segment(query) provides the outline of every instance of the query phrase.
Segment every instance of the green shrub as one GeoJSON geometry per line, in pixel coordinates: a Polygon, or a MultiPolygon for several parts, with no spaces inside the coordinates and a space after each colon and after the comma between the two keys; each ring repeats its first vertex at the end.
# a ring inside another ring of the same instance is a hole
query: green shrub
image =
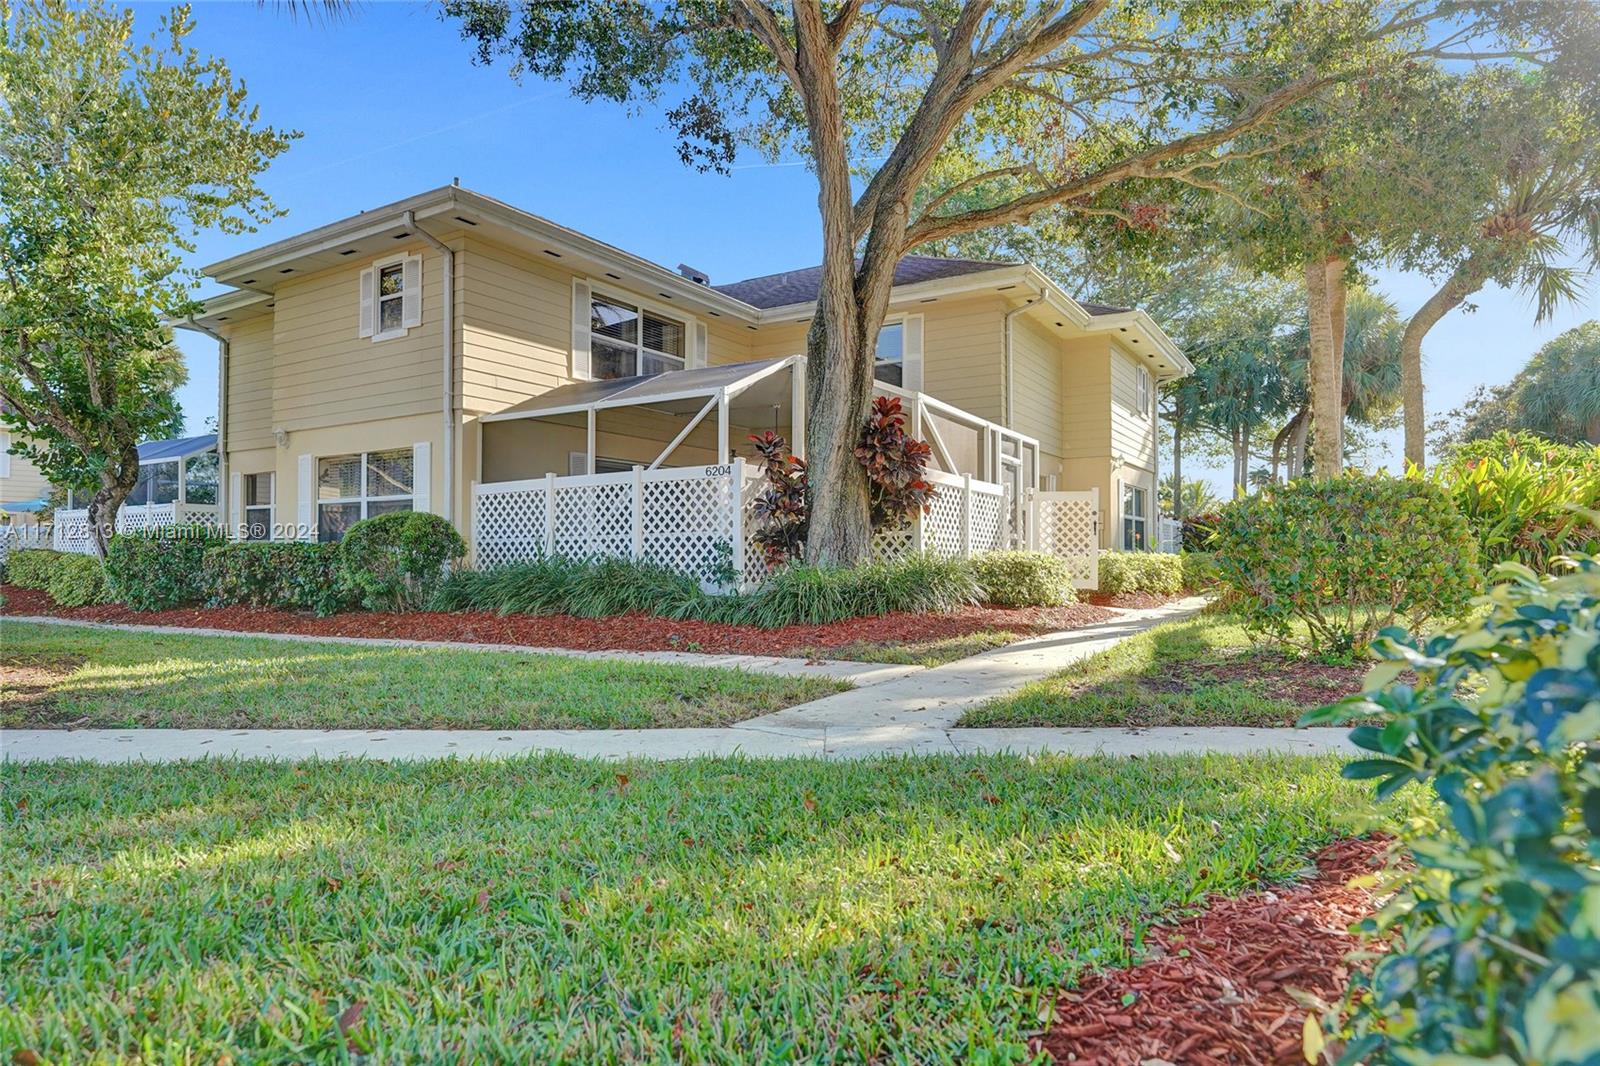
{"type": "Polygon", "coordinates": [[[203,583],[210,606],[242,605],[313,612],[322,617],[346,608],[354,601],[350,590],[344,585],[338,563],[338,545],[297,542],[235,542],[205,552],[203,583]]]}
{"type": "Polygon", "coordinates": [[[1177,595],[1184,588],[1184,569],[1181,556],[1168,553],[1107,551],[1100,553],[1098,568],[1098,591],[1110,595],[1129,593],[1149,593],[1159,595],[1177,595]]]}
{"type": "Polygon", "coordinates": [[[1071,567],[1061,558],[1047,553],[1024,551],[998,551],[979,555],[973,561],[973,570],[987,603],[1004,607],[1057,606],[1075,602],[1076,596],[1071,567]]]}
{"type": "Polygon", "coordinates": [[[203,563],[206,552],[227,542],[221,532],[214,527],[195,525],[166,527],[113,536],[107,548],[105,570],[111,598],[139,611],[155,611],[205,602],[207,595],[203,563]]]}
{"type": "Polygon", "coordinates": [[[534,615],[571,614],[582,617],[602,617],[635,611],[676,619],[752,624],[770,628],[799,623],[817,624],[896,611],[939,611],[979,602],[981,593],[969,563],[914,555],[894,562],[851,568],[813,567],[793,563],[775,570],[759,588],[744,595],[708,595],[694,579],[652,563],[616,559],[592,561],[549,558],[482,571],[457,571],[443,581],[431,601],[438,610],[483,610],[534,615]]]}
{"type": "Polygon", "coordinates": [[[69,554],[48,549],[36,548],[32,549],[20,549],[9,553],[6,564],[8,582],[22,588],[46,590],[52,573],[57,563],[69,554]]]}
{"type": "Polygon", "coordinates": [[[1448,462],[1437,467],[1432,477],[1446,488],[1477,539],[1481,561],[1485,568],[1504,561],[1518,561],[1544,573],[1558,555],[1600,552],[1600,528],[1592,514],[1600,508],[1600,447],[1563,445],[1534,435],[1503,433],[1461,446],[1448,462]]]}
{"type": "Polygon", "coordinates": [[[1380,798],[1413,781],[1432,790],[1435,814],[1402,820],[1381,890],[1395,894],[1364,931],[1389,943],[1371,970],[1354,969],[1341,1023],[1335,1010],[1324,1022],[1345,1045],[1339,1062],[1590,1063],[1600,1059],[1600,784],[1600,563],[1585,558],[1576,572],[1541,580],[1529,569],[1513,564],[1502,568],[1487,617],[1462,631],[1423,639],[1393,629],[1373,643],[1381,662],[1368,677],[1365,693],[1306,716],[1305,724],[1372,719],[1350,733],[1351,741],[1370,755],[1345,766],[1345,777],[1377,779],[1380,798]],[[1415,673],[1415,683],[1398,682],[1402,670],[1415,673]]]}
{"type": "Polygon", "coordinates": [[[106,600],[107,584],[104,566],[96,556],[81,554],[64,554],[52,567],[46,591],[57,604],[64,607],[78,607],[102,602],[106,600]]]}
{"type": "Polygon", "coordinates": [[[1290,641],[1295,620],[1305,623],[1313,650],[1345,654],[1368,643],[1379,628],[1402,618],[1415,629],[1434,618],[1459,614],[1481,585],[1476,546],[1464,519],[1438,485],[1421,479],[1352,475],[1334,479],[1295,481],[1228,504],[1220,514],[1214,556],[1223,588],[1233,594],[1240,617],[1248,627],[1290,641]]]}
{"type": "Polygon", "coordinates": [[[1179,555],[1183,591],[1197,591],[1205,589],[1216,584],[1218,580],[1218,572],[1213,553],[1198,551],[1185,551],[1179,555]]]}
{"type": "Polygon", "coordinates": [[[358,593],[361,605],[371,610],[404,610],[421,608],[430,600],[445,574],[445,567],[465,555],[465,543],[447,519],[425,512],[397,512],[367,518],[352,525],[339,543],[339,562],[344,581],[358,593]]]}

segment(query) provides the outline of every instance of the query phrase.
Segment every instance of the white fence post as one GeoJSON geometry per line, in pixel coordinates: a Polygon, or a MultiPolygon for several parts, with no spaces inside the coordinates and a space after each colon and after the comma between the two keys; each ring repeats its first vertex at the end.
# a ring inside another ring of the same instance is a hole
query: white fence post
{"type": "Polygon", "coordinates": [[[636,464],[633,467],[631,510],[631,548],[632,558],[637,561],[643,557],[643,466],[636,464]]]}
{"type": "Polygon", "coordinates": [[[970,559],[972,552],[972,532],[971,528],[972,494],[972,479],[970,474],[963,474],[961,521],[961,550],[963,559],[970,559]]]}
{"type": "Polygon", "coordinates": [[[746,547],[744,534],[743,491],[745,460],[741,457],[735,457],[732,464],[732,482],[730,488],[732,565],[735,576],[735,588],[742,588],[745,582],[746,547]]]}
{"type": "Polygon", "coordinates": [[[546,558],[552,557],[555,552],[556,506],[556,474],[552,472],[547,472],[545,480],[545,513],[544,550],[546,558]]]}

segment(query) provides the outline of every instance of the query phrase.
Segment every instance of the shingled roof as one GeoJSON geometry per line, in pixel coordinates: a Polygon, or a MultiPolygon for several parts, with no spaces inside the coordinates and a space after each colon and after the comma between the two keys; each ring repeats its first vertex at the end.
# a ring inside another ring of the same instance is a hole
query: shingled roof
{"type": "MultiPolygon", "coordinates": [[[[817,299],[820,287],[821,266],[815,266],[714,286],[716,290],[759,309],[765,309],[809,302],[817,299]]],[[[922,256],[906,256],[896,266],[894,285],[907,285],[1015,266],[1020,264],[1006,262],[922,256]]]]}
{"type": "MultiPolygon", "coordinates": [[[[735,282],[711,287],[718,291],[759,309],[766,309],[816,301],[820,287],[820,265],[735,282]]],[[[919,256],[906,256],[896,266],[894,285],[901,286],[1019,266],[1017,262],[919,256]]],[[[1131,308],[1094,303],[1079,302],[1088,313],[1094,316],[1125,313],[1131,308]]]]}

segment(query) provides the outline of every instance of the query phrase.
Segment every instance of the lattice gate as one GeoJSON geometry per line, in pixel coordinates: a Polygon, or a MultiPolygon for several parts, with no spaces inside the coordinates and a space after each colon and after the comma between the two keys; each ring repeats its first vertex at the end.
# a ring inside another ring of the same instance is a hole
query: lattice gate
{"type": "Polygon", "coordinates": [[[1028,528],[1029,548],[1056,555],[1066,560],[1072,568],[1076,587],[1092,589],[1098,586],[1100,492],[1097,488],[1089,491],[1036,491],[1031,494],[1028,528]]]}

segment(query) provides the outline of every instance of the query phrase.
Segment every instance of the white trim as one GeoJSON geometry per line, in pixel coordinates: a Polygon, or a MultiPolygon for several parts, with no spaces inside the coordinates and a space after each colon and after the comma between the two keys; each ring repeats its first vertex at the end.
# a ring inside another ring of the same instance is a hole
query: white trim
{"type": "MultiPolygon", "coordinates": [[[[316,513],[315,506],[316,456],[304,454],[297,458],[297,539],[308,541],[316,541],[316,513]]],[[[278,485],[274,484],[274,499],[276,502],[278,485]]]]}
{"type": "Polygon", "coordinates": [[[421,324],[422,275],[421,258],[413,253],[399,253],[373,260],[362,272],[362,328],[372,332],[360,334],[377,343],[406,336],[411,328],[421,324]],[[381,277],[385,269],[400,266],[402,291],[384,298],[378,291],[381,277]],[[402,326],[386,331],[381,330],[382,306],[388,300],[400,300],[402,326]],[[371,292],[370,317],[367,296],[371,292]]]}
{"type": "Polygon", "coordinates": [[[903,317],[902,352],[902,387],[915,392],[923,391],[925,356],[924,314],[907,314],[903,317]]]}
{"type": "Polygon", "coordinates": [[[419,441],[412,445],[413,469],[412,507],[415,512],[431,512],[431,443],[427,441],[419,441]]]}
{"type": "Polygon", "coordinates": [[[593,288],[585,279],[574,277],[572,281],[571,331],[570,345],[571,353],[569,371],[573,380],[591,380],[591,307],[593,288]]]}
{"type": "Polygon", "coordinates": [[[11,477],[12,457],[9,451],[11,444],[11,437],[9,431],[0,431],[0,477],[11,477]]]}

